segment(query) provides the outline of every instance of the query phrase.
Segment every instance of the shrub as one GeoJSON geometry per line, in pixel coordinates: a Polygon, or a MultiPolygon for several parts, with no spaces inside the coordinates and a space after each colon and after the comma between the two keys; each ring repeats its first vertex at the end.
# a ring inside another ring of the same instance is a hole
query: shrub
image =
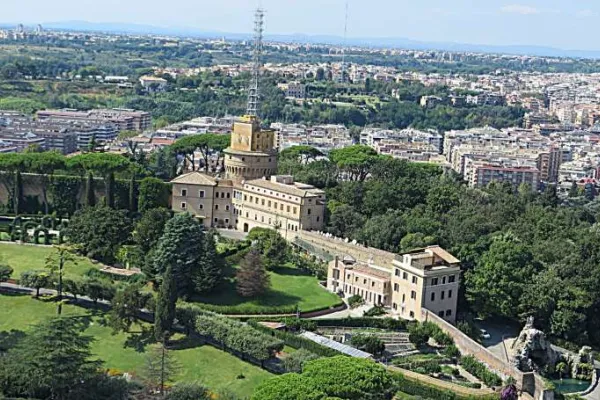
{"type": "Polygon", "coordinates": [[[302,372],[303,366],[306,362],[319,358],[319,356],[305,349],[300,349],[290,354],[286,357],[283,360],[284,367],[287,372],[294,372],[298,373],[302,372]]]}
{"type": "Polygon", "coordinates": [[[405,330],[408,325],[406,320],[398,320],[390,318],[370,318],[366,317],[360,318],[355,318],[349,317],[342,319],[319,319],[313,321],[319,326],[328,326],[351,327],[366,327],[389,330],[405,330]]]}
{"type": "Polygon", "coordinates": [[[356,334],[352,336],[351,340],[351,344],[355,347],[368,353],[378,356],[382,354],[385,350],[385,346],[384,342],[380,339],[373,335],[356,334]]]}
{"type": "Polygon", "coordinates": [[[351,308],[355,308],[359,306],[364,304],[364,299],[360,296],[358,295],[354,295],[349,298],[348,299],[348,303],[351,308]]]}
{"type": "Polygon", "coordinates": [[[383,315],[387,314],[386,313],[385,309],[381,306],[375,306],[370,309],[364,312],[363,315],[365,317],[373,317],[383,315]]]}
{"type": "Polygon", "coordinates": [[[460,356],[461,354],[457,347],[453,344],[446,347],[443,352],[444,355],[450,358],[456,358],[460,356]]]}
{"type": "Polygon", "coordinates": [[[460,359],[460,364],[465,370],[473,375],[479,379],[487,386],[491,387],[498,386],[502,384],[502,380],[499,376],[492,372],[482,363],[477,360],[472,356],[465,356],[460,359]]]}
{"type": "Polygon", "coordinates": [[[423,382],[408,378],[400,374],[393,374],[396,381],[401,392],[414,396],[419,396],[426,399],[447,400],[498,400],[498,394],[493,394],[477,396],[462,396],[449,390],[441,389],[435,386],[423,382]]]}
{"type": "Polygon", "coordinates": [[[0,282],[5,282],[9,279],[12,274],[14,270],[10,266],[6,265],[0,264],[0,282]]]}

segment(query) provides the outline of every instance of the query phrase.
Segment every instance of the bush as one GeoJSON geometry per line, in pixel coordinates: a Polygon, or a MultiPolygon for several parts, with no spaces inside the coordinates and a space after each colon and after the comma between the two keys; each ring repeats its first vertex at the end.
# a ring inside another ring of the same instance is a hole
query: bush
{"type": "Polygon", "coordinates": [[[385,345],[383,341],[374,335],[369,335],[357,334],[352,336],[351,341],[352,346],[371,354],[378,356],[382,354],[385,350],[385,345]]]}
{"type": "Polygon", "coordinates": [[[168,400],[210,400],[211,398],[210,392],[202,385],[198,383],[178,383],[166,394],[165,399],[168,400]]]}
{"type": "Polygon", "coordinates": [[[387,314],[386,313],[385,309],[381,306],[375,306],[370,309],[364,312],[363,315],[365,317],[373,317],[383,315],[387,314]]]}
{"type": "Polygon", "coordinates": [[[499,376],[492,372],[483,364],[477,360],[472,356],[465,356],[460,359],[460,364],[465,370],[473,375],[483,382],[485,385],[490,387],[499,386],[502,384],[502,380],[499,376]]]}
{"type": "Polygon", "coordinates": [[[498,394],[493,394],[477,396],[462,396],[449,390],[441,389],[435,386],[427,384],[423,382],[407,378],[401,374],[393,374],[396,381],[401,392],[407,394],[414,396],[419,396],[426,399],[445,400],[498,400],[498,394]]]}
{"type": "Polygon", "coordinates": [[[287,372],[292,372],[301,373],[304,363],[319,358],[319,356],[305,349],[300,349],[290,354],[286,357],[283,360],[284,367],[287,372]]]}
{"type": "Polygon", "coordinates": [[[443,352],[444,355],[450,358],[455,358],[460,357],[461,354],[457,347],[453,344],[446,347],[443,352]]]}
{"type": "Polygon", "coordinates": [[[355,308],[364,304],[364,300],[361,296],[357,295],[354,295],[349,298],[348,299],[348,303],[351,308],[355,308]]]}
{"type": "Polygon", "coordinates": [[[320,319],[313,321],[319,326],[328,326],[351,327],[367,327],[379,329],[399,331],[407,329],[408,323],[404,320],[398,320],[390,318],[370,318],[366,317],[360,318],[353,318],[350,317],[342,319],[320,319]]]}

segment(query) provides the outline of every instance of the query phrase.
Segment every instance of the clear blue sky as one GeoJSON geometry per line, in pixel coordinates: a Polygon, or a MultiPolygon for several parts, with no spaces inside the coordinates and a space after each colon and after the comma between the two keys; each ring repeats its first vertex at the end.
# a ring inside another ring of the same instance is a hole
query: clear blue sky
{"type": "MultiPolygon", "coordinates": [[[[552,46],[567,49],[600,50],[600,0],[362,0],[349,0],[349,37],[402,37],[416,40],[509,45],[520,44],[552,46]]],[[[343,35],[345,0],[2,0],[0,11],[0,22],[36,23],[81,20],[96,22],[121,22],[170,26],[194,27],[204,31],[247,32],[252,29],[252,10],[260,2],[267,11],[267,33],[295,33],[343,35]]]]}

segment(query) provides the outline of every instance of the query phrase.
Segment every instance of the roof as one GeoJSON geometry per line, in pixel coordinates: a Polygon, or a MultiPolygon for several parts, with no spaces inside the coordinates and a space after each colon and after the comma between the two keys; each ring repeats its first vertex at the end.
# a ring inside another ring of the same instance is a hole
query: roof
{"type": "Polygon", "coordinates": [[[187,173],[179,176],[170,181],[171,183],[182,184],[196,185],[209,186],[217,186],[217,181],[213,178],[205,174],[195,171],[193,172],[187,173]]]}
{"type": "Polygon", "coordinates": [[[357,349],[353,347],[346,345],[325,337],[316,334],[311,332],[303,332],[300,336],[327,347],[338,351],[341,353],[354,357],[367,359],[368,358],[372,358],[371,354],[357,349]]]}
{"type": "Polygon", "coordinates": [[[460,263],[460,260],[455,257],[451,254],[439,246],[430,246],[426,248],[432,251],[432,252],[445,261],[450,264],[453,264],[460,263]]]}
{"type": "Polygon", "coordinates": [[[300,197],[317,196],[325,193],[325,192],[312,186],[300,183],[286,184],[274,182],[266,179],[256,179],[254,180],[246,181],[245,184],[254,186],[283,193],[300,197]]]}

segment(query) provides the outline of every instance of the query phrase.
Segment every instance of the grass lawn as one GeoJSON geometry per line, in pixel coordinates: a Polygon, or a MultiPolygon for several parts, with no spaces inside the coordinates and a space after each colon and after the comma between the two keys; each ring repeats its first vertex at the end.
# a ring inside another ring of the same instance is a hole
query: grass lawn
{"type": "MultiPolygon", "coordinates": [[[[181,336],[175,336],[177,349],[172,351],[179,368],[177,381],[199,381],[214,391],[226,390],[240,397],[249,397],[256,386],[273,375],[255,366],[247,363],[227,353],[209,346],[197,346],[188,342],[181,336]],[[245,379],[237,379],[238,375],[243,375],[245,379]]],[[[103,325],[103,318],[102,314],[67,304],[63,310],[63,314],[77,316],[91,316],[91,322],[85,333],[95,338],[92,347],[92,352],[105,362],[105,367],[140,376],[143,372],[149,347],[143,345],[137,346],[133,345],[138,335],[121,333],[113,336],[111,329],[103,325]]],[[[55,304],[33,299],[27,295],[8,295],[0,294],[0,331],[17,330],[26,330],[37,321],[55,314],[55,304]]],[[[131,330],[140,332],[140,326],[131,330]]]]}
{"type": "Polygon", "coordinates": [[[302,271],[290,265],[269,272],[272,286],[267,293],[257,298],[249,299],[241,297],[236,291],[234,275],[235,269],[226,272],[227,278],[224,284],[215,290],[215,294],[195,298],[194,301],[217,306],[235,306],[237,312],[255,313],[259,310],[267,313],[271,307],[274,313],[283,308],[294,308],[298,305],[301,311],[308,312],[341,304],[340,298],[319,285],[318,281],[315,277],[307,275],[302,271]]]}
{"type": "MultiPolygon", "coordinates": [[[[7,243],[0,243],[0,262],[8,265],[14,269],[12,278],[19,279],[21,273],[28,270],[45,269],[46,257],[54,252],[53,247],[45,247],[22,245],[7,243]]],[[[65,270],[65,276],[80,276],[90,269],[96,267],[89,259],[82,257],[77,257],[77,265],[68,265],[65,270]]]]}

